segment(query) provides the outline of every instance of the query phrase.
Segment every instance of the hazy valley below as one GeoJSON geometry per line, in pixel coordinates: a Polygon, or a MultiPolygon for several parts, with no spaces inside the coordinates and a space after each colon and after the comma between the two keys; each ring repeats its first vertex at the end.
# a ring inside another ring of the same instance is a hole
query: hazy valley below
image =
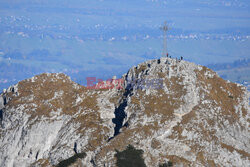
{"type": "MultiPolygon", "coordinates": [[[[83,85],[86,85],[86,77],[97,77],[105,80],[115,75],[119,77],[131,67],[143,61],[162,57],[163,47],[163,35],[160,28],[165,20],[168,22],[170,29],[168,33],[168,48],[170,56],[179,58],[182,56],[186,60],[203,65],[230,63],[245,59],[249,60],[250,46],[249,2],[231,0],[218,2],[213,0],[203,1],[188,1],[184,0],[174,1],[157,1],[137,0],[132,2],[114,1],[77,1],[71,2],[65,1],[28,1],[24,2],[0,1],[0,89],[6,88],[24,79],[43,72],[63,72],[70,76],[75,81],[83,85]]],[[[249,73],[246,71],[243,78],[236,73],[232,76],[224,74],[233,72],[228,69],[220,69],[219,73],[223,78],[240,83],[249,82],[249,73]]]]}

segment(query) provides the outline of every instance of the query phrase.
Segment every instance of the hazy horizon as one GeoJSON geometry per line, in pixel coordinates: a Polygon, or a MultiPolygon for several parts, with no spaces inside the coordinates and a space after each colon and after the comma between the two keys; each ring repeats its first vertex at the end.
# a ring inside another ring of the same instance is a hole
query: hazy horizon
{"type": "Polygon", "coordinates": [[[168,46],[169,54],[173,57],[182,57],[186,60],[203,65],[222,63],[230,63],[242,59],[249,59],[250,45],[250,2],[245,0],[234,0],[224,1],[208,0],[204,1],[190,0],[136,0],[132,1],[110,0],[88,0],[82,1],[78,0],[72,1],[62,0],[46,1],[38,0],[34,1],[14,0],[10,1],[2,0],[0,4],[0,89],[5,88],[21,80],[43,72],[64,72],[73,78],[76,82],[84,84],[86,77],[109,78],[115,75],[119,76],[124,73],[131,67],[146,60],[161,57],[163,48],[163,35],[159,29],[166,20],[170,28],[168,35],[168,46]]]}

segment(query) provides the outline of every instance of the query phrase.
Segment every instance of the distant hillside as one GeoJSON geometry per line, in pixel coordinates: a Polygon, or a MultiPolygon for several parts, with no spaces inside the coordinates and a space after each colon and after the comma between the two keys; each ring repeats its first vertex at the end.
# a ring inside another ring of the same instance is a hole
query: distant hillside
{"type": "Polygon", "coordinates": [[[250,59],[239,59],[241,60],[237,60],[231,63],[220,63],[212,64],[208,65],[208,67],[214,70],[223,70],[235,68],[239,68],[250,67],[250,59]]]}
{"type": "Polygon", "coordinates": [[[250,59],[240,59],[242,60],[238,60],[231,63],[227,63],[213,64],[207,66],[212,69],[218,73],[223,79],[230,80],[230,81],[242,84],[248,88],[249,91],[250,89],[250,59]]]}
{"type": "Polygon", "coordinates": [[[28,78],[40,73],[41,73],[41,70],[39,68],[26,65],[18,63],[9,63],[6,61],[0,61],[0,93],[4,88],[8,88],[10,85],[15,84],[19,81],[25,79],[23,78],[28,78]]]}

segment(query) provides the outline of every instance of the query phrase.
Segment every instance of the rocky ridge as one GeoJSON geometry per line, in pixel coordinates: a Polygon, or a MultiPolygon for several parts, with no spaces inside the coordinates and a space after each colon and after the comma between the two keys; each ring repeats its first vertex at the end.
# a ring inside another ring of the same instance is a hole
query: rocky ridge
{"type": "Polygon", "coordinates": [[[116,85],[113,89],[90,89],[73,82],[65,74],[42,74],[20,82],[4,91],[0,97],[0,116],[1,120],[0,137],[0,166],[54,166],[67,159],[77,154],[86,153],[85,158],[79,159],[72,165],[93,166],[116,166],[115,150],[123,151],[129,144],[138,149],[142,149],[144,161],[147,166],[156,166],[171,161],[174,165],[191,166],[248,166],[250,154],[249,115],[249,94],[245,87],[222,79],[213,71],[205,67],[188,62],[164,57],[157,60],[150,60],[130,69],[127,74],[123,75],[123,89],[116,89],[116,85]]]}

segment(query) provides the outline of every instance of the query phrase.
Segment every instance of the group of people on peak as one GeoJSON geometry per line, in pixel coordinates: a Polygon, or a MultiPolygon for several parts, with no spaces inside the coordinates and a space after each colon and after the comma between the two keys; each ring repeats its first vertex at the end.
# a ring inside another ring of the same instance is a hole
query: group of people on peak
{"type": "MultiPolygon", "coordinates": [[[[166,56],[170,58],[172,57],[168,54],[170,53],[167,53],[166,56]]],[[[180,60],[183,60],[183,56],[181,56],[180,60]]]]}

